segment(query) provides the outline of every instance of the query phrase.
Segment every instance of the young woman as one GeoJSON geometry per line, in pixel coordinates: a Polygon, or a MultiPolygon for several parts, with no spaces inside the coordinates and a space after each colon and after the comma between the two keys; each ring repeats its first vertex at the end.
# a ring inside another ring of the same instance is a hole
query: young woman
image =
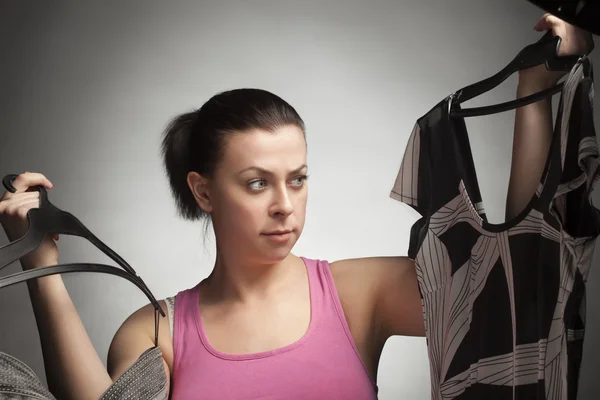
{"type": "MultiPolygon", "coordinates": [[[[293,107],[272,93],[253,89],[240,89],[218,94],[206,102],[199,110],[176,117],[166,129],[163,142],[164,161],[173,194],[183,218],[211,221],[216,239],[217,256],[212,274],[192,288],[177,294],[174,311],[163,300],[162,305],[174,322],[160,324],[159,341],[163,354],[165,372],[171,381],[170,391],[173,398],[242,399],[377,398],[377,367],[385,341],[392,335],[424,335],[422,307],[413,262],[405,257],[382,257],[342,260],[330,263],[298,257],[291,252],[303,229],[308,191],[304,123],[293,107]]],[[[121,325],[110,346],[107,371],[93,346],[59,275],[52,276],[28,283],[40,335],[49,385],[58,398],[96,399],[146,350],[154,344],[154,313],[150,304],[136,311],[121,325]]],[[[507,204],[507,218],[519,213],[536,189],[548,151],[552,127],[550,101],[542,101],[517,110],[513,158],[507,204]]],[[[39,205],[38,192],[27,190],[34,185],[53,186],[43,174],[26,172],[15,179],[16,194],[6,193],[0,202],[0,219],[10,241],[20,237],[27,229],[26,211],[39,205]]],[[[560,54],[589,53],[593,46],[591,36],[554,17],[545,15],[534,29],[552,31],[563,38],[560,54]]],[[[543,66],[521,72],[517,93],[519,98],[555,84],[561,76],[547,71],[543,66]]],[[[25,270],[58,263],[57,236],[46,238],[41,247],[20,262],[25,270]]]]}

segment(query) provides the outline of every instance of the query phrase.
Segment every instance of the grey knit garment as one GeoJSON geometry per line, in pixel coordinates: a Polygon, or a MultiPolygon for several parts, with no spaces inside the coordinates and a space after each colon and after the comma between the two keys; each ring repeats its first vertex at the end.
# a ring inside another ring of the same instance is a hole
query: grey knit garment
{"type": "Polygon", "coordinates": [[[5,353],[0,352],[0,399],[12,399],[16,400],[35,399],[55,399],[52,395],[44,386],[36,375],[26,364],[15,358],[5,353]]]}
{"type": "MultiPolygon", "coordinates": [[[[100,400],[128,400],[132,399],[149,400],[164,400],[168,399],[167,386],[167,381],[163,365],[162,352],[159,347],[154,347],[147,350],[113,383],[101,397],[100,400]]],[[[56,400],[31,369],[21,361],[5,353],[0,352],[0,400],[30,400],[34,399],[47,400],[56,400]]]]}

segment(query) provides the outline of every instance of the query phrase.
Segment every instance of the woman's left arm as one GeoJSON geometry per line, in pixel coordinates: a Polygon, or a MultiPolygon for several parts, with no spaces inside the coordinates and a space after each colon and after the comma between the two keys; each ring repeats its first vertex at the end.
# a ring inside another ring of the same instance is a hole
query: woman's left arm
{"type": "MultiPolygon", "coordinates": [[[[547,98],[516,110],[513,145],[513,151],[506,206],[506,219],[511,219],[523,210],[535,192],[543,172],[550,145],[553,132],[553,124],[551,99],[547,98]]],[[[592,35],[549,14],[545,14],[533,29],[540,31],[552,30],[554,36],[560,36],[562,40],[559,49],[559,55],[589,54],[594,46],[592,35]]],[[[517,93],[518,99],[553,86],[563,77],[564,73],[548,71],[543,64],[520,72],[517,93]]]]}

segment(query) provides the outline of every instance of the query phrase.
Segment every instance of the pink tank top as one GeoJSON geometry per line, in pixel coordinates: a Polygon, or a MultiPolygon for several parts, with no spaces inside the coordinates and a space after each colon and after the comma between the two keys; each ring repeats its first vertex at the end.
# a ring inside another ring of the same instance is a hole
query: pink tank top
{"type": "Polygon", "coordinates": [[[365,400],[376,399],[378,389],[361,360],[343,313],[342,308],[327,261],[302,258],[307,268],[310,291],[311,311],[311,320],[305,335],[294,343],[274,350],[251,354],[227,354],[219,351],[211,346],[203,328],[199,308],[199,284],[192,288],[179,292],[175,298],[174,335],[174,363],[171,387],[172,399],[233,400],[301,400],[324,399],[333,400],[342,399],[365,400]]]}

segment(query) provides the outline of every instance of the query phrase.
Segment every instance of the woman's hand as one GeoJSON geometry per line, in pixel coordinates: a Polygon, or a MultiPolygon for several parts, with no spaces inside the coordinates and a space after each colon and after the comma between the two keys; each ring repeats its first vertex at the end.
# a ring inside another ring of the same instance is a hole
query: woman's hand
{"type": "MultiPolygon", "coordinates": [[[[16,192],[14,193],[6,192],[0,199],[0,222],[9,240],[13,241],[20,238],[27,232],[29,225],[27,213],[30,209],[39,207],[39,191],[30,188],[40,185],[48,189],[54,188],[52,184],[44,175],[37,173],[25,172],[17,177],[13,182],[16,192]]],[[[24,269],[28,269],[56,264],[58,259],[58,249],[55,242],[58,238],[58,234],[46,235],[41,244],[35,251],[22,258],[21,263],[24,269]]]]}
{"type": "Polygon", "coordinates": [[[594,44],[592,34],[582,29],[568,23],[551,14],[545,14],[538,22],[534,28],[537,31],[544,31],[551,30],[554,36],[560,36],[562,40],[559,48],[558,55],[560,56],[579,55],[588,54],[594,49],[594,44]]]}
{"type": "MultiPolygon", "coordinates": [[[[537,31],[552,31],[553,36],[557,36],[561,37],[561,41],[558,51],[558,56],[582,55],[591,53],[594,48],[594,43],[592,34],[582,29],[568,23],[549,13],[542,16],[533,29],[537,31]]],[[[520,74],[520,84],[524,84],[532,87],[536,90],[550,87],[556,84],[565,74],[565,72],[555,71],[548,71],[543,64],[521,71],[520,74]]]]}

